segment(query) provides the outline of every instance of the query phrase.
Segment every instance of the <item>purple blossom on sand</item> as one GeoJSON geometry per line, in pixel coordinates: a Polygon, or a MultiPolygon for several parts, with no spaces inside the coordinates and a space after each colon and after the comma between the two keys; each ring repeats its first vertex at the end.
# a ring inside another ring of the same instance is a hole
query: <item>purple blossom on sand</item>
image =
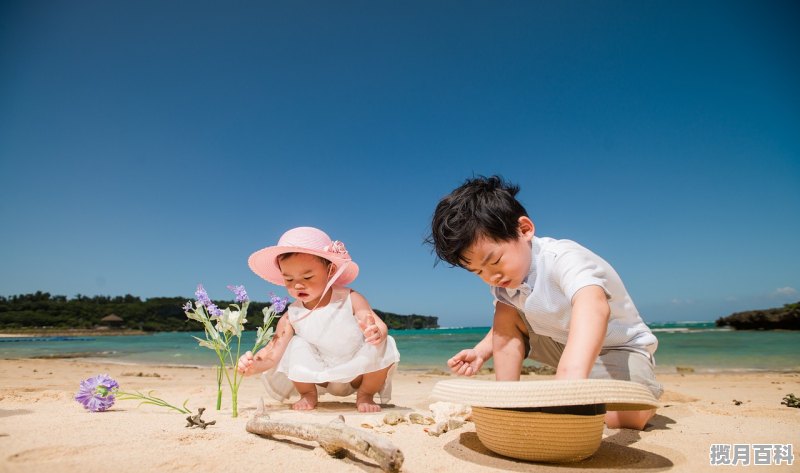
{"type": "Polygon", "coordinates": [[[227,288],[236,294],[236,302],[241,303],[248,301],[248,296],[245,289],[246,288],[242,285],[237,286],[229,285],[228,284],[227,288]]]}
{"type": "Polygon", "coordinates": [[[75,396],[75,400],[80,403],[88,410],[95,412],[105,411],[113,405],[115,401],[115,395],[116,389],[120,386],[117,382],[106,374],[101,374],[81,381],[79,390],[75,396]]]}
{"type": "Polygon", "coordinates": [[[272,293],[270,300],[270,305],[277,315],[283,312],[288,302],[288,298],[282,298],[272,293]]]}

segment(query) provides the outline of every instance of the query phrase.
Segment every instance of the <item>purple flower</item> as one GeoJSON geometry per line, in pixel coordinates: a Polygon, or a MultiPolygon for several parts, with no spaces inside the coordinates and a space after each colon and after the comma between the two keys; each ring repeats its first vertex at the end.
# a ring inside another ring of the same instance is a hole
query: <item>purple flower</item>
{"type": "Polygon", "coordinates": [[[219,317],[223,314],[223,311],[216,306],[215,304],[211,303],[207,306],[208,311],[211,315],[219,317]]]}
{"type": "Polygon", "coordinates": [[[236,302],[241,303],[248,301],[248,296],[245,289],[243,285],[236,286],[228,285],[227,288],[236,294],[236,302]]]}
{"type": "Polygon", "coordinates": [[[119,385],[117,382],[106,374],[102,374],[91,378],[81,381],[79,390],[74,397],[76,401],[80,403],[88,410],[95,412],[105,411],[113,405],[115,401],[114,395],[119,385]]]}
{"type": "Polygon", "coordinates": [[[288,298],[282,298],[272,293],[270,300],[270,304],[271,308],[275,311],[275,313],[279,314],[283,312],[288,302],[288,298]]]}
{"type": "Polygon", "coordinates": [[[193,309],[193,305],[191,301],[187,301],[187,303],[183,306],[182,307],[185,312],[188,312],[192,310],[193,309]]]}
{"type": "Polygon", "coordinates": [[[208,307],[209,305],[213,305],[206,292],[202,285],[203,284],[198,284],[197,291],[196,289],[195,295],[198,301],[204,306],[208,307]]]}
{"type": "Polygon", "coordinates": [[[196,298],[200,304],[206,307],[207,311],[211,314],[215,316],[220,316],[223,312],[211,301],[202,285],[203,284],[198,284],[198,287],[195,293],[196,298]]]}

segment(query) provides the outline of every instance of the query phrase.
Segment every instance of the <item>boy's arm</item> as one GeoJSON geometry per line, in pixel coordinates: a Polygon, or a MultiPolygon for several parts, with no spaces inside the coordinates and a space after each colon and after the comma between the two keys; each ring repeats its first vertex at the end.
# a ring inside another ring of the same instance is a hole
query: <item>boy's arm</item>
{"type": "Polygon", "coordinates": [[[490,328],[486,335],[473,349],[485,362],[492,358],[493,352],[492,348],[493,344],[492,342],[494,337],[494,329],[490,328]]]}
{"type": "Polygon", "coordinates": [[[494,359],[495,378],[499,381],[519,381],[522,364],[527,355],[525,351],[528,334],[527,329],[516,308],[498,301],[495,305],[495,313],[493,327],[492,351],[494,359]]]}
{"type": "Polygon", "coordinates": [[[604,289],[596,285],[589,285],[578,290],[573,297],[572,304],[572,312],[566,346],[557,367],[556,379],[583,379],[587,378],[600,351],[606,335],[610,314],[610,309],[604,289]]]}
{"type": "Polygon", "coordinates": [[[494,367],[497,380],[519,380],[522,363],[526,356],[524,339],[527,335],[527,330],[516,309],[502,302],[496,302],[493,326],[483,339],[472,349],[463,350],[447,361],[453,373],[466,376],[477,374],[483,363],[494,356],[494,367]]]}
{"type": "Polygon", "coordinates": [[[446,362],[453,373],[462,376],[471,376],[478,373],[483,363],[492,357],[493,328],[486,335],[474,348],[462,350],[446,362]]]}

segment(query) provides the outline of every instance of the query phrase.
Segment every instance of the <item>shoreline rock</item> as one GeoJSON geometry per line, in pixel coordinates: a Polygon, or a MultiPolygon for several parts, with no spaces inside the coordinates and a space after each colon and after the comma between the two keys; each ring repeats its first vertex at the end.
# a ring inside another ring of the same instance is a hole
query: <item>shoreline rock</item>
{"type": "Polygon", "coordinates": [[[786,304],[781,308],[777,308],[739,312],[717,319],[715,323],[717,327],[729,326],[737,330],[800,330],[800,302],[790,304],[786,304]]]}

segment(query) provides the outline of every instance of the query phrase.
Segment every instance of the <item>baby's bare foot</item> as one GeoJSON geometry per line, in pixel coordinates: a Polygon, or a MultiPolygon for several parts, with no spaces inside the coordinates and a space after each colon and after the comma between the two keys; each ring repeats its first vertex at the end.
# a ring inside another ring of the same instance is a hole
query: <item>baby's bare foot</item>
{"type": "Polygon", "coordinates": [[[377,412],[381,411],[380,405],[376,404],[373,399],[375,394],[369,394],[358,392],[356,402],[357,408],[359,412],[377,412]]]}
{"type": "Polygon", "coordinates": [[[292,404],[292,409],[297,410],[311,410],[315,408],[317,404],[318,400],[317,396],[317,392],[315,390],[310,392],[302,394],[300,400],[292,404]]]}

